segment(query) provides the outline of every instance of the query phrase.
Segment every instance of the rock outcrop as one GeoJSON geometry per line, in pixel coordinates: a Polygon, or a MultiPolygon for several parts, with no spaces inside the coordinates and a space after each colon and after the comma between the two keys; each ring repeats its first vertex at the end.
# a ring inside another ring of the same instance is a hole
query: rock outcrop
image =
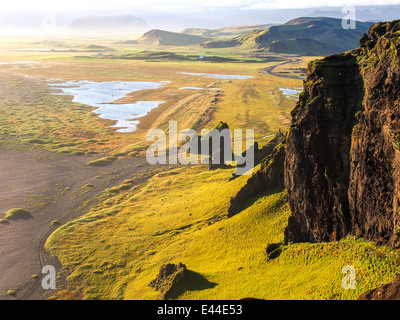
{"type": "Polygon", "coordinates": [[[365,292],[359,296],[358,300],[400,300],[400,275],[398,275],[394,280],[386,284],[374,289],[365,292]]]}
{"type": "Polygon", "coordinates": [[[285,181],[292,213],[285,231],[285,242],[315,242],[339,240],[348,234],[355,234],[379,243],[399,248],[399,194],[400,101],[400,21],[378,23],[370,28],[367,35],[363,35],[358,49],[310,62],[307,69],[307,77],[304,82],[304,89],[292,113],[292,124],[286,140],[285,181]]]}
{"type": "Polygon", "coordinates": [[[231,143],[232,139],[230,130],[228,124],[224,122],[220,121],[218,125],[213,129],[218,131],[219,134],[218,137],[214,137],[210,132],[207,136],[201,138],[199,141],[199,151],[201,148],[201,139],[210,139],[209,149],[207,154],[209,155],[209,170],[214,170],[220,168],[226,168],[226,158],[233,158],[233,153],[231,143]],[[217,150],[213,150],[213,146],[215,142],[212,141],[216,138],[220,140],[217,142],[218,148],[217,150]],[[225,139],[227,139],[228,147],[225,147],[225,139]],[[223,132],[228,133],[227,135],[224,135],[223,132]]]}
{"type": "Polygon", "coordinates": [[[277,258],[282,252],[281,243],[270,243],[269,245],[268,243],[266,250],[266,254],[270,260],[277,258]]]}
{"type": "Polygon", "coordinates": [[[160,300],[168,299],[171,293],[177,286],[181,286],[185,281],[188,275],[188,271],[185,265],[181,263],[174,264],[168,263],[170,264],[161,265],[158,276],[147,285],[154,288],[161,293],[159,297],[160,300]]]}

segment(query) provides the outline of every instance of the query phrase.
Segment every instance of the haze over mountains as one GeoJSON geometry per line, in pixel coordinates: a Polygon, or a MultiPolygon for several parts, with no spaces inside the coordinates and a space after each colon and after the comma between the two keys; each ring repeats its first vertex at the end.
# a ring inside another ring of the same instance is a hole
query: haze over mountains
{"type": "Polygon", "coordinates": [[[100,16],[90,15],[82,18],[74,19],[68,29],[72,31],[110,32],[131,33],[133,29],[137,32],[143,32],[149,29],[149,27],[145,21],[141,18],[130,16],[132,15],[118,16],[100,16]]]}
{"type": "MultiPolygon", "coordinates": [[[[204,7],[200,10],[190,10],[190,6],[186,9],[171,11],[166,11],[153,9],[120,8],[116,6],[114,10],[103,11],[93,8],[93,10],[67,11],[60,12],[56,11],[49,11],[45,7],[36,12],[11,12],[0,15],[0,21],[1,33],[19,33],[24,32],[30,34],[40,31],[64,32],[71,31],[71,27],[91,16],[97,16],[102,27],[99,31],[108,25],[108,29],[119,29],[124,23],[127,27],[131,21],[123,22],[126,16],[136,17],[148,25],[147,30],[131,31],[136,34],[155,29],[163,29],[178,32],[188,28],[215,29],[232,26],[245,25],[252,25],[281,24],[299,17],[326,17],[343,18],[348,13],[342,13],[342,7],[323,7],[292,9],[250,9],[244,6],[216,7],[204,7]],[[121,17],[121,25],[117,28],[114,23],[110,23],[110,17],[121,17]]],[[[384,6],[356,6],[356,19],[360,21],[384,21],[396,19],[400,16],[400,5],[388,5],[384,6]]]]}
{"type": "Polygon", "coordinates": [[[269,52],[279,53],[322,56],[347,51],[358,47],[359,41],[361,37],[373,23],[371,22],[362,22],[356,21],[356,29],[344,29],[342,26],[342,19],[321,17],[304,17],[291,20],[284,24],[271,26],[263,25],[244,26],[224,28],[214,30],[197,28],[195,29],[186,29],[179,33],[155,29],[148,32],[138,39],[136,43],[153,46],[175,46],[198,45],[205,48],[222,48],[239,47],[243,49],[258,50],[265,50],[269,52]],[[214,39],[210,40],[205,36],[214,37],[214,39]],[[220,37],[223,33],[224,37],[220,37]]]}
{"type": "Polygon", "coordinates": [[[321,17],[304,17],[291,20],[284,24],[270,27],[263,30],[254,30],[232,39],[224,40],[216,40],[203,43],[202,46],[208,48],[238,47],[239,46],[245,49],[266,49],[271,52],[280,53],[287,53],[309,55],[327,55],[344,51],[356,48],[360,38],[368,29],[373,23],[371,22],[356,22],[356,29],[343,29],[341,19],[321,17]]]}

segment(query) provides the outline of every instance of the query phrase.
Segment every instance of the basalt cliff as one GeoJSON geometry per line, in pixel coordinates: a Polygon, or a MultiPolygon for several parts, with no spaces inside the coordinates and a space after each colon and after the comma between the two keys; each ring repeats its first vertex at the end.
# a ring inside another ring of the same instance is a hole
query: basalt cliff
{"type": "Polygon", "coordinates": [[[358,49],[312,61],[308,65],[304,88],[292,113],[292,124],[283,142],[268,151],[261,167],[248,181],[247,185],[231,200],[228,217],[241,211],[246,199],[273,187],[286,187],[291,212],[285,232],[285,243],[296,242],[313,242],[336,241],[348,235],[360,236],[380,244],[396,248],[400,246],[399,198],[400,194],[400,36],[400,20],[379,23],[369,28],[368,33],[361,37],[358,49]]]}
{"type": "Polygon", "coordinates": [[[399,199],[400,121],[400,20],[379,23],[369,28],[368,33],[363,35],[358,49],[310,62],[307,69],[307,77],[304,81],[304,88],[292,113],[292,124],[286,138],[286,154],[284,168],[284,179],[292,212],[285,233],[285,242],[310,242],[335,241],[349,234],[360,236],[380,244],[396,247],[400,245],[399,199]]]}

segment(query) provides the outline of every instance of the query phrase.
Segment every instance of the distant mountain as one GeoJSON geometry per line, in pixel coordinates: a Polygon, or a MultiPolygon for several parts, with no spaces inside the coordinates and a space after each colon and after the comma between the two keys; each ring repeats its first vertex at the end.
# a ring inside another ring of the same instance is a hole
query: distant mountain
{"type": "Polygon", "coordinates": [[[225,27],[217,29],[192,28],[183,29],[182,33],[193,35],[197,35],[209,37],[235,36],[241,35],[249,32],[255,30],[262,30],[272,25],[270,24],[260,24],[256,25],[249,25],[237,26],[225,27]]]}
{"type": "Polygon", "coordinates": [[[315,40],[308,38],[296,38],[294,39],[285,39],[273,41],[268,48],[269,52],[280,53],[294,53],[307,56],[323,56],[329,53],[337,52],[337,48],[332,46],[327,45],[315,40]]]}
{"type": "Polygon", "coordinates": [[[91,31],[114,32],[121,32],[140,33],[145,31],[149,29],[149,27],[143,19],[129,15],[121,16],[97,16],[92,15],[84,17],[73,20],[69,28],[70,30],[83,31],[91,31]]]}
{"type": "Polygon", "coordinates": [[[201,36],[181,33],[172,32],[156,29],[154,29],[147,32],[141,37],[137,41],[138,44],[156,46],[160,45],[173,46],[183,46],[187,45],[198,44],[210,40],[210,38],[206,38],[201,36]]]}
{"type": "Polygon", "coordinates": [[[370,22],[356,22],[356,29],[343,29],[342,24],[342,19],[322,17],[304,17],[291,20],[283,25],[271,26],[263,30],[257,30],[251,31],[243,35],[227,40],[214,40],[200,44],[204,47],[210,48],[239,46],[246,49],[266,49],[271,52],[287,53],[292,54],[327,55],[350,50],[356,48],[363,33],[374,23],[370,22]]]}
{"type": "Polygon", "coordinates": [[[187,28],[182,31],[183,34],[195,35],[202,36],[210,36],[212,37],[216,31],[216,30],[211,29],[199,28],[187,28]]]}

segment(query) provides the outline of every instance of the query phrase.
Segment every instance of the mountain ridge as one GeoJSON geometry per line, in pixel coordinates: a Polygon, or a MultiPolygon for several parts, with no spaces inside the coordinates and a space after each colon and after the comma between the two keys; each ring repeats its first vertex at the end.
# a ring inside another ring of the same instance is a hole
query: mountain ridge
{"type": "Polygon", "coordinates": [[[196,28],[186,28],[181,32],[185,34],[198,35],[210,37],[222,37],[240,35],[244,34],[253,30],[262,30],[274,24],[256,24],[254,25],[244,25],[224,27],[216,29],[196,28]]]}
{"type": "Polygon", "coordinates": [[[137,41],[138,44],[156,46],[160,45],[173,46],[181,46],[197,44],[208,40],[210,39],[200,36],[174,32],[157,29],[153,29],[143,34],[137,41]]]}
{"type": "Polygon", "coordinates": [[[254,30],[231,39],[223,40],[213,40],[200,45],[207,48],[233,47],[238,46],[245,49],[265,49],[270,52],[294,54],[304,54],[306,50],[312,55],[327,55],[355,49],[358,45],[358,40],[367,30],[373,23],[356,21],[356,29],[343,29],[342,24],[342,19],[322,17],[300,17],[289,21],[284,24],[280,25],[271,26],[263,30],[254,30]],[[304,48],[308,47],[308,50],[304,48]]]}

